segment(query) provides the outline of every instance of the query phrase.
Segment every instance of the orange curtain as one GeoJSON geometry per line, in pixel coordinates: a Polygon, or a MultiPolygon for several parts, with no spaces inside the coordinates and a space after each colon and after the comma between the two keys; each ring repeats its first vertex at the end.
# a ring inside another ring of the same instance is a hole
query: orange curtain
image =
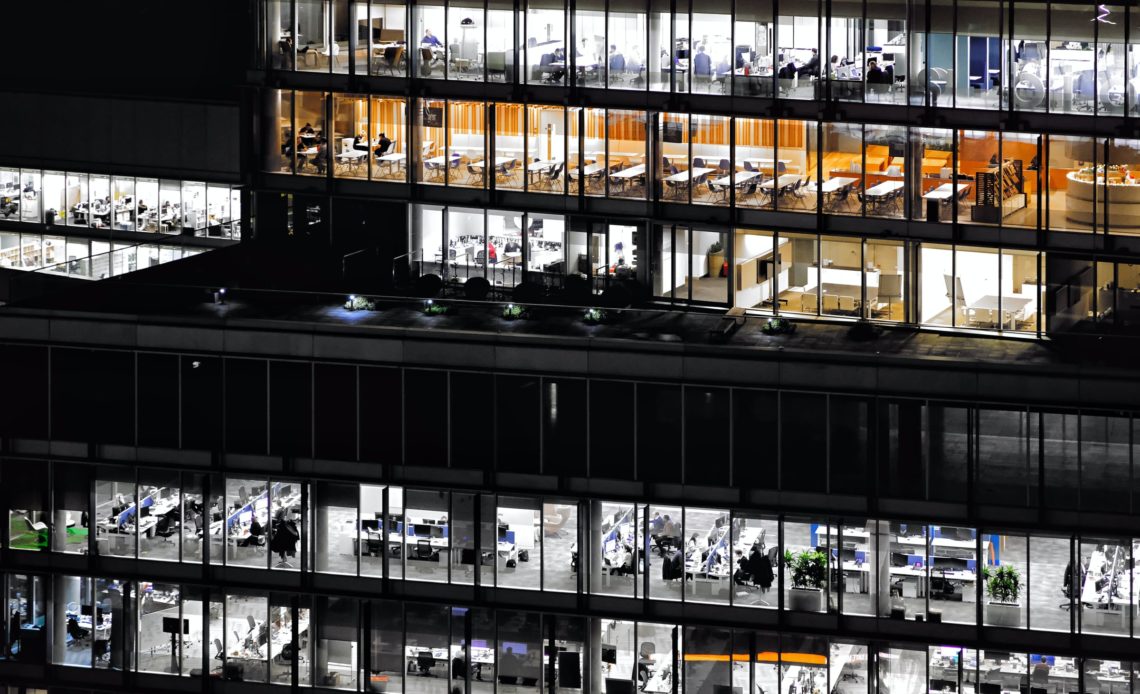
{"type": "Polygon", "coordinates": [[[729,145],[729,129],[730,119],[721,117],[701,116],[692,116],[691,139],[694,144],[729,145]]]}
{"type": "MultiPolygon", "coordinates": [[[[633,111],[611,110],[608,115],[608,139],[615,140],[644,141],[646,134],[645,125],[646,113],[641,111],[633,111]]],[[[586,117],[586,137],[600,139],[607,136],[607,122],[604,109],[588,109],[586,117]]]]}
{"type": "Polygon", "coordinates": [[[767,119],[736,119],[736,141],[737,145],[754,146],[772,146],[776,144],[777,127],[780,147],[804,147],[806,137],[806,122],[785,120],[775,121],[767,119]]]}
{"type": "Polygon", "coordinates": [[[404,99],[379,98],[371,99],[372,116],[371,121],[372,135],[376,136],[383,131],[390,139],[402,139],[405,132],[405,103],[404,99]]]}
{"type": "Polygon", "coordinates": [[[482,102],[456,102],[447,102],[448,114],[447,124],[452,134],[484,134],[486,125],[485,106],[482,102]]]}
{"type": "Polygon", "coordinates": [[[521,136],[524,128],[524,108],[523,104],[503,103],[495,103],[496,136],[521,136]]]}

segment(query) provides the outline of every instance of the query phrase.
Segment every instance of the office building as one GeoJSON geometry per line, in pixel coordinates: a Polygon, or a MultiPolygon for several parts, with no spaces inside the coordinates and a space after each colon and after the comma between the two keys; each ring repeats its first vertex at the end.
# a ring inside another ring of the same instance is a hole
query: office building
{"type": "MultiPolygon", "coordinates": [[[[12,691],[251,692],[284,689],[418,693],[1132,694],[1140,685],[1138,605],[1140,393],[1133,349],[1140,267],[1130,198],[1135,182],[1133,8],[1117,5],[958,2],[603,3],[250,0],[237,89],[234,169],[214,185],[242,242],[127,278],[25,285],[0,312],[0,356],[13,397],[0,399],[0,584],[9,611],[0,623],[0,681],[12,691]]],[[[142,183],[146,161],[86,178],[142,183]]],[[[146,178],[201,180],[170,168],[146,178]]]]}

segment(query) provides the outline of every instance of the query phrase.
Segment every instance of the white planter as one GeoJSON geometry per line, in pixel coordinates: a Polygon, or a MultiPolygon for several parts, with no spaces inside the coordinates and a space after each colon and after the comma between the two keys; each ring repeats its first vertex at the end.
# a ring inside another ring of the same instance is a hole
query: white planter
{"type": "Polygon", "coordinates": [[[1019,603],[1000,603],[991,601],[987,603],[985,621],[986,625],[1019,628],[1021,625],[1021,607],[1019,603]]]}
{"type": "Polygon", "coordinates": [[[823,590],[816,588],[790,588],[788,595],[788,609],[795,611],[819,612],[823,611],[823,590]]]}

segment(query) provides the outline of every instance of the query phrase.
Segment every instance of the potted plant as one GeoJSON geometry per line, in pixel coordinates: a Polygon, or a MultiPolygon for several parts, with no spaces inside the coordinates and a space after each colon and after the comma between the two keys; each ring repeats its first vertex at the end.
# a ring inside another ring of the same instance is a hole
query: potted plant
{"type": "Polygon", "coordinates": [[[596,325],[606,322],[609,318],[609,314],[605,310],[597,308],[590,308],[585,311],[582,318],[583,322],[589,325],[596,325]]]}
{"type": "Polygon", "coordinates": [[[423,309],[423,313],[428,316],[440,316],[448,314],[451,312],[451,307],[447,305],[434,302],[431,298],[425,301],[423,309]]]}
{"type": "Polygon", "coordinates": [[[370,311],[375,310],[375,302],[363,296],[357,295],[351,295],[345,303],[344,308],[348,311],[363,310],[370,311]]]}
{"type": "Polygon", "coordinates": [[[983,567],[982,575],[989,600],[986,609],[986,624],[994,626],[1021,627],[1021,608],[1019,597],[1021,588],[1020,573],[1014,566],[1004,565],[995,568],[983,567]]]}
{"type": "Polygon", "coordinates": [[[815,550],[807,550],[794,554],[789,550],[785,550],[784,561],[786,568],[791,571],[792,587],[788,595],[788,606],[790,610],[817,612],[823,611],[823,587],[827,572],[827,555],[815,550]]]}
{"type": "Polygon", "coordinates": [[[528,312],[526,307],[512,303],[504,307],[503,307],[501,315],[504,320],[510,321],[528,318],[528,312]]]}
{"type": "Polygon", "coordinates": [[[725,261],[725,254],[723,250],[723,244],[719,240],[712,243],[707,250],[707,273],[708,277],[717,278],[722,276],[721,274],[725,261]]]}

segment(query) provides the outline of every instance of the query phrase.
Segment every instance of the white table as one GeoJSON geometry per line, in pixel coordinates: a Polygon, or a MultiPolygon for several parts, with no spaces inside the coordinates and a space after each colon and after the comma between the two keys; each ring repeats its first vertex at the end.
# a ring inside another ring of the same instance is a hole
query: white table
{"type": "Polygon", "coordinates": [[[797,174],[784,174],[775,179],[771,179],[760,185],[760,188],[770,190],[774,188],[782,189],[796,183],[800,180],[800,176],[797,174]]]}
{"type": "Polygon", "coordinates": [[[610,178],[619,179],[630,179],[639,176],[644,175],[646,170],[644,164],[640,164],[612,173],[610,178]]]}
{"type": "MultiPolygon", "coordinates": [[[[701,176],[717,170],[712,168],[699,167],[695,167],[687,170],[682,171],[667,177],[663,180],[671,182],[687,182],[693,177],[701,176]]],[[[644,170],[644,166],[640,167],[644,170]]]]}
{"type": "Polygon", "coordinates": [[[975,311],[980,310],[995,312],[999,311],[999,302],[1001,313],[1001,324],[1003,328],[1008,321],[1012,327],[1016,318],[1023,315],[1025,308],[1031,303],[1031,299],[1018,296],[1005,296],[999,297],[995,295],[986,295],[974,302],[968,304],[968,308],[975,311]]]}
{"type": "Polygon", "coordinates": [[[882,197],[901,189],[904,185],[903,181],[886,180],[866,190],[865,195],[871,197],[882,197]]]}
{"type": "Polygon", "coordinates": [[[735,174],[721,177],[711,182],[713,185],[722,186],[740,185],[760,176],[762,172],[754,171],[743,171],[735,174]]]}
{"type": "Polygon", "coordinates": [[[585,176],[591,176],[605,170],[605,165],[594,163],[596,164],[590,164],[584,167],[581,171],[577,168],[571,169],[570,172],[573,175],[577,175],[580,173],[585,176]]]}
{"type": "Polygon", "coordinates": [[[786,166],[791,163],[791,159],[779,159],[763,157],[749,157],[742,160],[743,161],[756,166],[770,167],[778,163],[782,163],[786,166]]]}
{"type": "Polygon", "coordinates": [[[959,183],[955,184],[949,183],[945,183],[932,189],[922,196],[923,199],[934,200],[949,200],[956,194],[968,188],[970,184],[966,183],[959,183]]]}
{"type": "Polygon", "coordinates": [[[823,182],[819,189],[821,193],[828,194],[837,192],[858,182],[859,179],[847,177],[833,177],[823,182]]]}
{"type": "Polygon", "coordinates": [[[554,159],[550,160],[542,160],[530,163],[527,167],[528,172],[539,172],[547,170],[557,165],[562,163],[561,160],[554,159]]]}
{"type": "MultiPolygon", "coordinates": [[[[497,156],[494,160],[494,166],[497,167],[503,166],[509,162],[518,160],[514,157],[501,157],[497,156]]],[[[477,168],[482,168],[486,165],[486,161],[472,162],[470,166],[477,168]]]]}

